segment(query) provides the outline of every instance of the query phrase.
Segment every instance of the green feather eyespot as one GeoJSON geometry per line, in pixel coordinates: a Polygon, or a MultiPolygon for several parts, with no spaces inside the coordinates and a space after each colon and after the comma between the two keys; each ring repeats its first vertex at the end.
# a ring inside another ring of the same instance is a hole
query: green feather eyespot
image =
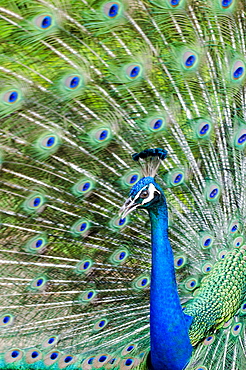
{"type": "Polygon", "coordinates": [[[229,327],[230,325],[231,327],[232,319],[229,319],[228,321],[224,323],[223,328],[225,329],[229,327]]]}
{"type": "Polygon", "coordinates": [[[113,229],[117,230],[121,229],[127,225],[129,221],[129,219],[127,216],[124,218],[116,217],[110,221],[110,227],[113,229]]]}
{"type": "Polygon", "coordinates": [[[245,315],[246,313],[246,301],[241,305],[240,314],[241,314],[245,315]]]}
{"type": "Polygon", "coordinates": [[[84,292],[80,295],[79,300],[82,303],[88,303],[94,300],[97,294],[95,290],[91,289],[92,290],[88,290],[84,292]]]}
{"type": "Polygon", "coordinates": [[[46,349],[49,348],[53,347],[58,343],[59,337],[60,336],[50,336],[46,338],[42,343],[42,348],[46,349]]]}
{"type": "Polygon", "coordinates": [[[210,272],[212,269],[213,265],[211,263],[207,262],[208,263],[203,264],[202,268],[202,272],[205,274],[211,273],[210,272]]]}
{"type": "Polygon", "coordinates": [[[105,126],[106,127],[101,127],[94,130],[90,131],[89,135],[91,139],[91,144],[98,147],[102,146],[107,145],[109,144],[112,138],[112,132],[110,128],[105,126]]]}
{"type": "Polygon", "coordinates": [[[209,181],[206,186],[204,192],[206,200],[210,202],[214,202],[218,201],[219,198],[221,193],[221,187],[217,182],[213,181],[209,181]]]}
{"type": "Polygon", "coordinates": [[[0,330],[6,328],[8,328],[13,324],[14,320],[14,316],[12,314],[8,313],[5,313],[0,316],[0,330]]]}
{"type": "Polygon", "coordinates": [[[41,156],[45,156],[53,154],[59,147],[61,143],[61,141],[58,135],[54,133],[49,133],[51,132],[44,134],[38,138],[36,145],[38,151],[41,156]]]}
{"type": "Polygon", "coordinates": [[[223,250],[218,253],[218,258],[220,259],[224,259],[228,252],[227,250],[223,250]]]}
{"type": "Polygon", "coordinates": [[[130,358],[126,358],[121,360],[119,365],[120,365],[119,369],[122,370],[126,370],[134,368],[136,368],[139,363],[139,360],[135,358],[131,357],[130,358]]]}
{"type": "Polygon", "coordinates": [[[232,10],[233,6],[234,8],[235,2],[234,0],[233,0],[218,0],[222,9],[225,10],[232,10]]]}
{"type": "Polygon", "coordinates": [[[71,233],[76,237],[83,235],[86,236],[90,227],[90,222],[88,220],[84,219],[80,219],[73,224],[71,228],[71,233]]]}
{"type": "Polygon", "coordinates": [[[125,346],[121,353],[122,356],[126,356],[130,353],[134,352],[134,351],[137,347],[137,345],[133,343],[129,343],[129,344],[125,346]]]}
{"type": "Polygon", "coordinates": [[[14,111],[20,107],[23,101],[23,94],[21,90],[22,89],[14,88],[9,88],[7,89],[6,89],[0,93],[0,111],[3,115],[8,114],[14,111]]]}
{"type": "Polygon", "coordinates": [[[143,275],[137,278],[133,281],[133,289],[135,290],[139,290],[137,291],[142,290],[148,288],[150,286],[150,282],[151,280],[149,276],[147,275],[143,275]]]}
{"type": "Polygon", "coordinates": [[[191,50],[187,50],[189,51],[185,51],[182,56],[182,65],[183,69],[187,71],[188,70],[194,70],[197,68],[198,64],[198,57],[197,53],[191,50]]]}
{"type": "Polygon", "coordinates": [[[233,241],[233,247],[238,248],[242,246],[244,242],[244,237],[240,235],[241,236],[237,236],[233,241]]]}
{"type": "Polygon", "coordinates": [[[102,353],[98,355],[93,359],[93,369],[101,368],[105,369],[105,366],[112,357],[111,355],[110,357],[110,355],[106,353],[102,353]]]}
{"type": "Polygon", "coordinates": [[[65,354],[63,355],[59,358],[58,365],[59,369],[63,369],[71,365],[77,361],[77,357],[69,354],[65,354]]]}
{"type": "Polygon", "coordinates": [[[175,187],[180,185],[184,183],[185,177],[185,172],[181,169],[177,168],[172,170],[165,176],[165,180],[167,184],[168,187],[175,187]]]}
{"type": "Polygon", "coordinates": [[[93,264],[92,260],[90,259],[85,259],[81,261],[77,264],[75,272],[76,271],[78,273],[83,274],[87,274],[91,271],[93,264]]]}
{"type": "Polygon", "coordinates": [[[80,75],[72,74],[74,75],[70,75],[66,77],[65,77],[64,81],[64,85],[67,90],[76,90],[82,87],[83,87],[84,82],[82,76],[80,75]]]}
{"type": "Polygon", "coordinates": [[[108,322],[109,321],[105,318],[103,318],[99,320],[94,324],[93,329],[93,331],[99,331],[103,329],[107,326],[108,322]]]}
{"type": "Polygon", "coordinates": [[[92,191],[94,189],[95,185],[94,181],[89,178],[85,177],[81,179],[72,187],[72,193],[77,197],[85,195],[92,191]]]}
{"type": "Polygon", "coordinates": [[[208,337],[204,339],[203,344],[206,346],[208,346],[212,344],[216,338],[215,335],[212,335],[208,336],[208,337]]]}
{"type": "Polygon", "coordinates": [[[39,15],[33,19],[33,22],[36,27],[40,30],[47,31],[45,30],[49,30],[54,27],[55,23],[53,15],[46,13],[48,14],[43,14],[39,15]]]}
{"type": "Polygon", "coordinates": [[[38,253],[42,252],[47,244],[47,239],[46,234],[39,234],[39,235],[32,238],[26,243],[25,248],[28,252],[37,253],[38,253]]]}
{"type": "Polygon", "coordinates": [[[21,360],[23,356],[23,351],[17,348],[15,348],[8,350],[4,355],[4,359],[6,363],[13,363],[21,360]]]}
{"type": "Polygon", "coordinates": [[[36,278],[33,280],[32,281],[29,286],[32,290],[37,291],[45,290],[43,289],[45,288],[47,284],[46,285],[47,281],[47,278],[43,276],[39,276],[41,277],[36,278]]]}
{"type": "Polygon", "coordinates": [[[182,268],[186,265],[186,256],[182,255],[177,256],[174,260],[174,265],[176,270],[178,270],[182,268]]]}
{"type": "Polygon", "coordinates": [[[135,170],[128,172],[123,178],[123,185],[129,186],[133,186],[138,180],[139,182],[140,176],[140,172],[139,172],[135,170]]]}
{"type": "Polygon", "coordinates": [[[243,61],[235,61],[231,70],[231,79],[235,82],[241,82],[245,76],[245,65],[243,61]]]}
{"type": "Polygon", "coordinates": [[[33,349],[30,349],[26,352],[25,357],[27,363],[30,364],[37,362],[41,360],[43,356],[42,357],[42,353],[39,349],[35,348],[31,348],[33,349]]]}
{"type": "Polygon", "coordinates": [[[120,17],[121,16],[123,11],[123,7],[121,3],[117,2],[112,2],[112,1],[104,4],[102,10],[103,8],[103,13],[107,19],[113,20],[120,17]]]}
{"type": "Polygon", "coordinates": [[[143,76],[143,67],[139,64],[132,63],[132,64],[127,65],[125,68],[125,74],[126,78],[130,81],[135,81],[141,79],[143,76]]]}
{"type": "Polygon", "coordinates": [[[146,121],[145,126],[148,130],[154,133],[155,132],[159,132],[165,129],[166,127],[166,118],[162,116],[155,116],[150,118],[146,121]]]}
{"type": "Polygon", "coordinates": [[[50,366],[57,362],[61,355],[59,351],[52,351],[48,353],[47,353],[44,357],[43,361],[46,366],[50,366]]]}
{"type": "Polygon", "coordinates": [[[242,324],[238,322],[239,323],[235,323],[232,327],[231,330],[231,334],[236,337],[237,336],[239,335],[242,329],[242,324]]]}
{"type": "Polygon", "coordinates": [[[202,118],[200,118],[192,121],[193,125],[193,128],[196,138],[201,139],[208,139],[210,136],[212,129],[212,123],[210,120],[202,118]]]}
{"type": "Polygon", "coordinates": [[[214,241],[214,237],[209,233],[205,232],[202,232],[200,238],[199,243],[203,250],[204,249],[208,249],[212,247],[214,241]]]}
{"type": "Polygon", "coordinates": [[[108,362],[105,367],[105,369],[115,369],[117,368],[118,370],[118,365],[120,361],[120,358],[119,358],[112,356],[111,357],[111,358],[108,362]]]}
{"type": "Polygon", "coordinates": [[[46,201],[42,193],[35,193],[31,195],[25,200],[25,201],[23,205],[24,210],[28,213],[41,212],[43,209],[46,201]]]}
{"type": "Polygon", "coordinates": [[[198,280],[195,278],[189,278],[185,283],[185,288],[189,291],[193,291],[196,287],[197,289],[198,284],[198,280]]]}
{"type": "Polygon", "coordinates": [[[180,7],[184,6],[185,2],[185,0],[166,0],[167,3],[169,7],[173,9],[178,8],[182,8],[180,7]]]}
{"type": "Polygon", "coordinates": [[[240,231],[241,226],[239,221],[237,220],[235,220],[231,222],[229,226],[229,230],[228,228],[229,233],[233,235],[234,234],[235,234],[240,231]]]}
{"type": "Polygon", "coordinates": [[[129,255],[129,251],[126,249],[121,248],[121,249],[116,250],[110,257],[110,262],[117,265],[124,263],[129,255]]]}
{"type": "Polygon", "coordinates": [[[246,126],[242,126],[234,135],[234,145],[236,149],[243,150],[245,148],[246,142],[246,126]]]}

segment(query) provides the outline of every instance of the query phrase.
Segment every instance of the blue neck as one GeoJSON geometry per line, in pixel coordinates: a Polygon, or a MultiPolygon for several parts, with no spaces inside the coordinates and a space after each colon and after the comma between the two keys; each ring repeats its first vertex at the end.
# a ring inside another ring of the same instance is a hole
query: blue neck
{"type": "Polygon", "coordinates": [[[150,370],[180,370],[184,369],[191,356],[192,350],[188,334],[190,323],[189,317],[184,314],[180,303],[175,276],[173,253],[168,238],[168,214],[164,194],[162,200],[156,207],[152,207],[149,212],[151,223],[152,245],[152,268],[151,281],[150,304],[150,338],[151,342],[150,365],[150,370]]]}

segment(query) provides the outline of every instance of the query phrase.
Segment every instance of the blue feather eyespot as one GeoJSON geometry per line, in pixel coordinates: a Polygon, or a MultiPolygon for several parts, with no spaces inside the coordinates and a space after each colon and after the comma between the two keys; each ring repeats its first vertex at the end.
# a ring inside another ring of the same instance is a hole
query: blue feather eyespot
{"type": "Polygon", "coordinates": [[[94,324],[93,329],[93,331],[99,331],[103,329],[107,326],[108,322],[109,321],[105,318],[99,320],[94,324]]]}
{"type": "Polygon", "coordinates": [[[212,131],[213,126],[211,121],[207,119],[203,118],[196,118],[191,121],[193,130],[196,138],[199,139],[209,139],[212,131]]]}
{"type": "Polygon", "coordinates": [[[9,363],[13,363],[19,361],[20,361],[23,356],[23,351],[17,348],[13,348],[15,349],[11,349],[5,353],[4,358],[5,362],[9,363]]]}
{"type": "Polygon", "coordinates": [[[47,14],[45,15],[40,15],[34,19],[34,22],[35,24],[39,29],[46,30],[52,27],[53,25],[53,20],[51,15],[47,14]]]}
{"type": "Polygon", "coordinates": [[[75,196],[81,196],[85,195],[89,193],[93,190],[95,185],[94,181],[89,178],[85,177],[81,179],[76,183],[74,185],[72,188],[72,191],[75,196]]]}
{"type": "Polygon", "coordinates": [[[207,201],[214,202],[218,201],[219,198],[221,193],[221,188],[218,183],[212,182],[214,181],[209,181],[208,184],[205,189],[205,196],[207,201]]]}
{"type": "Polygon", "coordinates": [[[233,4],[233,0],[222,0],[221,3],[222,8],[224,9],[228,9],[233,4]]]}
{"type": "Polygon", "coordinates": [[[242,80],[245,76],[245,65],[243,61],[235,61],[231,70],[231,75],[232,81],[239,82],[237,81],[242,81],[242,80]]]}
{"type": "Polygon", "coordinates": [[[191,278],[187,280],[185,284],[185,288],[189,291],[191,291],[195,289],[196,287],[197,289],[198,283],[198,282],[196,278],[191,278]]]}
{"type": "Polygon", "coordinates": [[[186,51],[183,55],[182,59],[183,61],[182,65],[185,70],[193,70],[197,67],[198,63],[198,57],[196,53],[192,51],[186,51]]]}
{"type": "Polygon", "coordinates": [[[60,352],[58,351],[54,351],[47,353],[44,357],[44,363],[46,366],[50,366],[54,364],[60,357],[60,352]]]}
{"type": "Polygon", "coordinates": [[[103,12],[105,16],[109,19],[114,19],[119,17],[120,14],[121,16],[122,10],[122,5],[120,3],[116,2],[109,2],[105,4],[104,4],[103,8],[103,12]]]}
{"type": "Polygon", "coordinates": [[[110,261],[115,264],[120,264],[124,263],[129,255],[129,251],[128,250],[124,248],[125,249],[119,249],[114,252],[110,257],[110,261]]]}
{"type": "Polygon", "coordinates": [[[110,128],[108,127],[101,127],[96,129],[95,129],[90,132],[89,135],[92,141],[91,140],[92,145],[103,146],[101,145],[109,144],[113,136],[112,137],[112,132],[110,128]]]}
{"type": "Polygon", "coordinates": [[[228,252],[227,250],[221,250],[218,254],[218,258],[220,259],[224,259],[226,256],[228,252]]]}
{"type": "Polygon", "coordinates": [[[143,71],[143,69],[141,65],[139,64],[131,64],[127,66],[125,70],[126,73],[126,77],[130,80],[136,80],[142,77],[143,71]]]}
{"type": "Polygon", "coordinates": [[[122,357],[123,356],[129,355],[128,354],[133,352],[137,347],[136,344],[132,343],[130,343],[124,347],[121,353],[122,357]]]}
{"type": "Polygon", "coordinates": [[[203,264],[202,268],[202,272],[205,274],[211,273],[210,272],[212,269],[213,265],[210,263],[205,263],[206,264],[203,264]]]}
{"type": "Polygon", "coordinates": [[[42,276],[41,277],[35,278],[30,284],[30,288],[33,290],[39,291],[44,289],[46,286],[47,280],[48,279],[42,276]]]}
{"type": "Polygon", "coordinates": [[[50,336],[46,338],[42,343],[42,347],[45,348],[49,348],[54,346],[58,343],[59,337],[60,336],[50,336]]]}
{"type": "Polygon", "coordinates": [[[129,220],[130,219],[126,216],[125,218],[117,217],[110,221],[110,227],[114,229],[119,230],[123,228],[128,224],[129,220]]]}
{"type": "Polygon", "coordinates": [[[176,7],[180,4],[181,0],[170,0],[170,4],[172,7],[176,7]]]}
{"type": "Polygon", "coordinates": [[[77,264],[75,272],[76,271],[78,273],[82,273],[87,274],[91,271],[93,264],[92,260],[90,259],[85,259],[81,261],[77,264]]]}
{"type": "Polygon", "coordinates": [[[232,221],[229,226],[229,230],[227,230],[231,233],[229,234],[235,234],[240,231],[240,226],[241,226],[239,221],[237,220],[233,221],[232,221]]]}
{"type": "Polygon", "coordinates": [[[153,116],[147,120],[145,125],[148,130],[152,132],[159,132],[166,128],[166,120],[164,116],[159,116],[153,117],[153,116]]]}
{"type": "Polygon", "coordinates": [[[7,328],[12,325],[14,321],[14,317],[13,315],[9,313],[6,313],[0,316],[0,329],[7,328]]]}
{"type": "Polygon", "coordinates": [[[140,179],[140,175],[139,171],[135,170],[131,170],[131,171],[126,173],[122,179],[122,185],[125,186],[125,185],[129,187],[134,185],[140,179]]]}
{"type": "Polygon", "coordinates": [[[165,180],[167,184],[168,187],[175,187],[180,185],[184,183],[185,179],[185,173],[182,169],[178,168],[172,170],[165,175],[165,180]]]}
{"type": "Polygon", "coordinates": [[[92,301],[96,296],[97,294],[95,290],[91,289],[91,290],[86,291],[80,295],[79,300],[80,302],[84,303],[88,303],[92,301]]]}
{"type": "Polygon", "coordinates": [[[42,352],[39,350],[35,348],[33,348],[27,351],[25,357],[26,355],[26,362],[29,364],[31,364],[41,360],[42,358],[42,352]]]}
{"type": "Polygon", "coordinates": [[[81,75],[77,75],[73,74],[73,75],[66,76],[64,80],[63,80],[64,85],[67,90],[71,90],[72,91],[77,90],[82,87],[83,87],[84,83],[83,79],[81,75]]]}
{"type": "Polygon", "coordinates": [[[13,104],[17,102],[20,98],[20,93],[18,91],[14,90],[10,91],[9,91],[5,93],[4,92],[3,98],[3,102],[9,104],[13,104]]]}
{"type": "Polygon", "coordinates": [[[246,143],[246,126],[242,126],[239,130],[238,129],[234,135],[234,145],[237,149],[242,150],[244,150],[246,143]]]}
{"type": "Polygon", "coordinates": [[[203,344],[207,346],[212,344],[214,341],[216,337],[214,336],[216,335],[212,335],[208,336],[208,337],[204,339],[203,344]]]}
{"type": "Polygon", "coordinates": [[[71,230],[72,234],[77,237],[81,235],[86,236],[90,228],[90,222],[85,219],[81,219],[77,221],[72,225],[71,230]]]}
{"type": "Polygon", "coordinates": [[[231,334],[234,336],[238,336],[240,333],[242,328],[242,324],[238,322],[238,323],[235,324],[231,329],[231,334]]]}
{"type": "Polygon", "coordinates": [[[244,241],[244,237],[243,236],[239,236],[235,238],[233,242],[233,247],[238,248],[243,245],[244,241]]]}
{"type": "Polygon", "coordinates": [[[92,357],[88,359],[87,362],[89,365],[92,365],[94,360],[94,357],[92,357]]]}
{"type": "Polygon", "coordinates": [[[108,356],[106,355],[101,355],[98,360],[101,364],[102,363],[105,362],[108,358],[108,356]]]}
{"type": "Polygon", "coordinates": [[[194,370],[207,370],[207,367],[203,366],[199,366],[199,367],[194,368],[194,370]]]}
{"type": "Polygon", "coordinates": [[[135,290],[139,290],[137,291],[142,290],[148,288],[150,285],[150,277],[148,275],[144,275],[142,276],[141,276],[137,278],[133,281],[133,289],[135,290]]]}
{"type": "Polygon", "coordinates": [[[125,360],[125,365],[128,366],[132,365],[134,361],[133,359],[129,358],[125,360]]]}
{"type": "Polygon", "coordinates": [[[180,269],[186,265],[186,257],[182,255],[183,256],[178,256],[174,259],[174,263],[175,269],[178,269],[176,270],[180,269]]]}
{"type": "Polygon", "coordinates": [[[241,306],[240,313],[242,314],[246,314],[246,302],[244,302],[241,306]]]}
{"type": "Polygon", "coordinates": [[[204,249],[208,249],[212,247],[214,241],[214,237],[210,234],[206,232],[205,232],[201,233],[201,234],[199,243],[203,250],[204,249]]]}
{"type": "Polygon", "coordinates": [[[39,212],[42,210],[45,203],[45,199],[43,195],[39,193],[37,193],[29,196],[24,203],[23,206],[26,212],[30,213],[33,212],[37,211],[39,212]]]}

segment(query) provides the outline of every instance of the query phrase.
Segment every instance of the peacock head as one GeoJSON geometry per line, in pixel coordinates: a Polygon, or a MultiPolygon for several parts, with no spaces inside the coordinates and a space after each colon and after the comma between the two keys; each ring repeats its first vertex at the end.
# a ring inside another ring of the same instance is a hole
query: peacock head
{"type": "Polygon", "coordinates": [[[141,178],[131,189],[129,197],[123,206],[120,211],[121,217],[122,219],[137,208],[150,209],[157,206],[159,203],[163,202],[164,195],[160,186],[155,182],[154,177],[156,173],[159,166],[161,160],[167,157],[167,151],[159,148],[154,149],[147,149],[139,153],[137,153],[132,156],[135,161],[139,161],[141,159],[145,161],[145,167],[142,167],[143,173],[145,177],[141,178]]]}
{"type": "Polygon", "coordinates": [[[120,211],[121,215],[121,218],[123,218],[133,211],[138,208],[149,209],[158,205],[163,199],[163,193],[159,185],[155,181],[153,177],[143,177],[132,187],[129,198],[126,201],[120,211]]]}

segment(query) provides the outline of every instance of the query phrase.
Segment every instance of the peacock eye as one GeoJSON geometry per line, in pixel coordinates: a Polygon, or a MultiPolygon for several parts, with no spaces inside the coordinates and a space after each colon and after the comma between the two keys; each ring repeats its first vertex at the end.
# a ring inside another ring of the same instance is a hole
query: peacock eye
{"type": "Polygon", "coordinates": [[[146,198],[150,195],[149,194],[148,190],[143,190],[140,195],[140,198],[146,198]]]}

